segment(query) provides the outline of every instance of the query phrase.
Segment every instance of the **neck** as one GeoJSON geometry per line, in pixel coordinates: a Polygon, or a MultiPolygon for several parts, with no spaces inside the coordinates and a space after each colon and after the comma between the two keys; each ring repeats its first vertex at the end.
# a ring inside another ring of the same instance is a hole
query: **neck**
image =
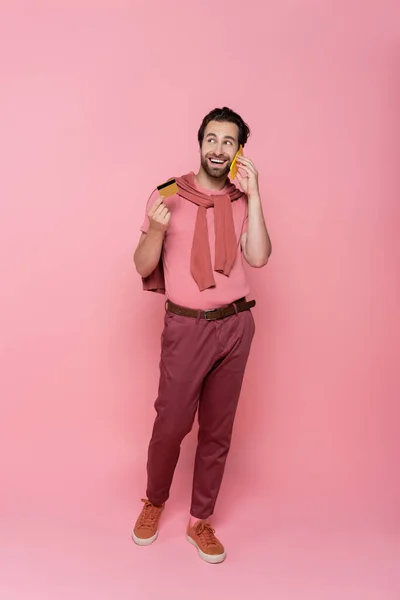
{"type": "Polygon", "coordinates": [[[199,172],[195,176],[195,180],[199,186],[205,189],[217,191],[221,190],[226,186],[227,178],[225,175],[220,178],[214,178],[209,176],[205,171],[201,165],[199,172]]]}

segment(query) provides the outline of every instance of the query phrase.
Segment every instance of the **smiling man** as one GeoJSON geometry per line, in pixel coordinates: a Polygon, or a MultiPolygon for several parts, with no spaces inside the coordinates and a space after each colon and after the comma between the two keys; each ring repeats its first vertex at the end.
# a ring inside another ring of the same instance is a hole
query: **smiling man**
{"type": "Polygon", "coordinates": [[[244,147],[250,134],[249,128],[238,114],[227,108],[212,110],[204,119],[198,133],[201,159],[200,171],[177,178],[170,196],[159,195],[170,186],[154,191],[147,204],[146,214],[134,260],[145,290],[165,293],[167,298],[161,353],[159,389],[155,407],[157,414],[149,447],[147,467],[147,498],[131,535],[138,545],[150,545],[158,536],[159,520],[169,495],[182,441],[192,428],[197,412],[199,425],[198,441],[194,470],[191,508],[186,534],[188,541],[196,547],[201,558],[210,563],[220,563],[226,558],[226,552],[210,523],[221,485],[245,369],[255,329],[251,308],[256,302],[247,300],[249,288],[244,269],[243,259],[253,267],[265,266],[271,253],[271,245],[264,219],[258,184],[258,172],[252,160],[245,156],[237,156],[238,171],[237,176],[238,188],[229,179],[230,168],[240,146],[244,147]]]}

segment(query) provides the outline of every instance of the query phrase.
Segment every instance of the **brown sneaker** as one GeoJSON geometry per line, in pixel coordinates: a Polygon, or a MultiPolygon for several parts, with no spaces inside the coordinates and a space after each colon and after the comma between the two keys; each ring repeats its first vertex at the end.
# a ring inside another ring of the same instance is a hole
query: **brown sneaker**
{"type": "Polygon", "coordinates": [[[164,506],[158,507],[154,505],[147,499],[142,499],[144,506],[138,518],[132,533],[132,538],[136,544],[143,546],[152,544],[158,538],[158,526],[160,517],[164,506]]]}
{"type": "Polygon", "coordinates": [[[224,547],[215,535],[215,531],[208,522],[198,520],[192,528],[189,521],[187,529],[187,540],[197,548],[200,557],[205,561],[209,563],[215,564],[223,562],[226,557],[226,553],[224,547]]]}

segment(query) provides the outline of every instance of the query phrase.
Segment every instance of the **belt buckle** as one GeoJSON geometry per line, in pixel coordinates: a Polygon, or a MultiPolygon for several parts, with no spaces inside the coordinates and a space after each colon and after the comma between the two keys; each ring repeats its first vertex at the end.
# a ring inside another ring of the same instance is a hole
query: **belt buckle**
{"type": "Polygon", "coordinates": [[[215,309],[208,309],[203,311],[205,320],[207,321],[211,321],[213,319],[208,318],[208,316],[206,316],[210,313],[214,313],[215,311],[215,309]]]}

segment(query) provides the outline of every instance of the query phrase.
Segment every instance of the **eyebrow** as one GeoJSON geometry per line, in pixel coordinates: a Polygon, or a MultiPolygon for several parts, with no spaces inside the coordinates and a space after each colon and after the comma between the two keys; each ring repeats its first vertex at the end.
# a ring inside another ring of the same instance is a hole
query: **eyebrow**
{"type": "MultiPolygon", "coordinates": [[[[228,139],[233,141],[235,142],[237,141],[234,137],[230,136],[224,136],[224,139],[228,139]]],[[[217,137],[215,133],[211,133],[207,134],[207,138],[212,136],[213,137],[217,137]]]]}

